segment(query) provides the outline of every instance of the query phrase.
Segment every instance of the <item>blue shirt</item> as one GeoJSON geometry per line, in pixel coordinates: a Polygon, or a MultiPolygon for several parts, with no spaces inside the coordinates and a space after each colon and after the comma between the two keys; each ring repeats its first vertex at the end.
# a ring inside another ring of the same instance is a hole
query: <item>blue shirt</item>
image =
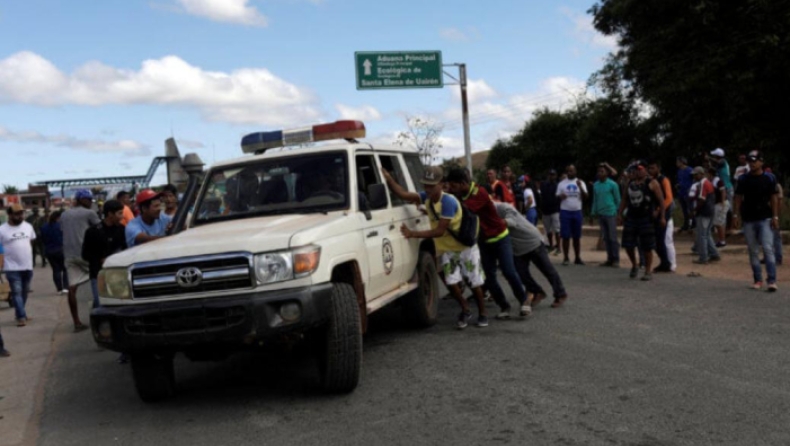
{"type": "Polygon", "coordinates": [[[170,222],[170,218],[162,218],[161,216],[150,225],[146,224],[142,219],[140,215],[128,223],[125,229],[125,234],[127,245],[130,248],[136,246],[135,241],[136,238],[139,234],[144,233],[149,236],[165,236],[167,226],[170,222]]]}
{"type": "Polygon", "coordinates": [[[693,169],[687,166],[686,168],[680,169],[677,173],[677,178],[678,184],[682,197],[687,197],[694,182],[693,179],[693,169]]]}
{"type": "Polygon", "coordinates": [[[63,250],[63,234],[60,223],[59,221],[53,224],[47,223],[41,226],[40,230],[43,241],[44,242],[45,252],[48,255],[64,251],[63,250]]]}

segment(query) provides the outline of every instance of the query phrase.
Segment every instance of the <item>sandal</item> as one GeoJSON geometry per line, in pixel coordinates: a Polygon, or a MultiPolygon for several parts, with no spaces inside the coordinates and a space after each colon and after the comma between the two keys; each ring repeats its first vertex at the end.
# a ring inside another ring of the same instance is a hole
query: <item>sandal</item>
{"type": "Polygon", "coordinates": [[[78,333],[82,331],[87,330],[88,328],[85,324],[74,325],[74,333],[78,333]]]}

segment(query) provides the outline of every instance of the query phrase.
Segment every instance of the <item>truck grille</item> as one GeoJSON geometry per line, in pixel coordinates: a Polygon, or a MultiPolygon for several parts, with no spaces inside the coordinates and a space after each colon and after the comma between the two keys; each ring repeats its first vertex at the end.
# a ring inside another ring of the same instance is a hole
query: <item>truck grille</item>
{"type": "Polygon", "coordinates": [[[132,271],[132,286],[134,299],[144,299],[165,296],[171,296],[218,291],[253,288],[254,284],[251,269],[251,256],[247,254],[228,255],[196,258],[164,262],[153,262],[135,265],[132,271]]]}
{"type": "Polygon", "coordinates": [[[165,313],[134,318],[125,321],[125,329],[128,334],[143,335],[174,334],[228,328],[242,324],[245,318],[245,310],[243,306],[224,308],[203,308],[188,310],[182,310],[177,313],[165,313]]]}

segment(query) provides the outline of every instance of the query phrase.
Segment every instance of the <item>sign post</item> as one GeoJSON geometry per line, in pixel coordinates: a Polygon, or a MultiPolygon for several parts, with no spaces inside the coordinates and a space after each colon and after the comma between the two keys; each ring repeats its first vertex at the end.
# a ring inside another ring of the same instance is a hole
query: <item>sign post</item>
{"type": "Polygon", "coordinates": [[[357,86],[357,90],[429,88],[440,88],[444,87],[441,51],[399,51],[395,52],[355,52],[355,66],[357,86]]]}

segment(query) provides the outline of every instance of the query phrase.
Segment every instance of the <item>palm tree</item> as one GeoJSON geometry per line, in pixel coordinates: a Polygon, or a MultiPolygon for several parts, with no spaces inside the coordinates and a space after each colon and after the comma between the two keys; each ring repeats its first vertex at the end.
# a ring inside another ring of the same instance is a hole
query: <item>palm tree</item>
{"type": "Polygon", "coordinates": [[[15,194],[19,193],[19,191],[17,187],[12,185],[7,184],[3,184],[3,193],[6,194],[15,194]]]}

